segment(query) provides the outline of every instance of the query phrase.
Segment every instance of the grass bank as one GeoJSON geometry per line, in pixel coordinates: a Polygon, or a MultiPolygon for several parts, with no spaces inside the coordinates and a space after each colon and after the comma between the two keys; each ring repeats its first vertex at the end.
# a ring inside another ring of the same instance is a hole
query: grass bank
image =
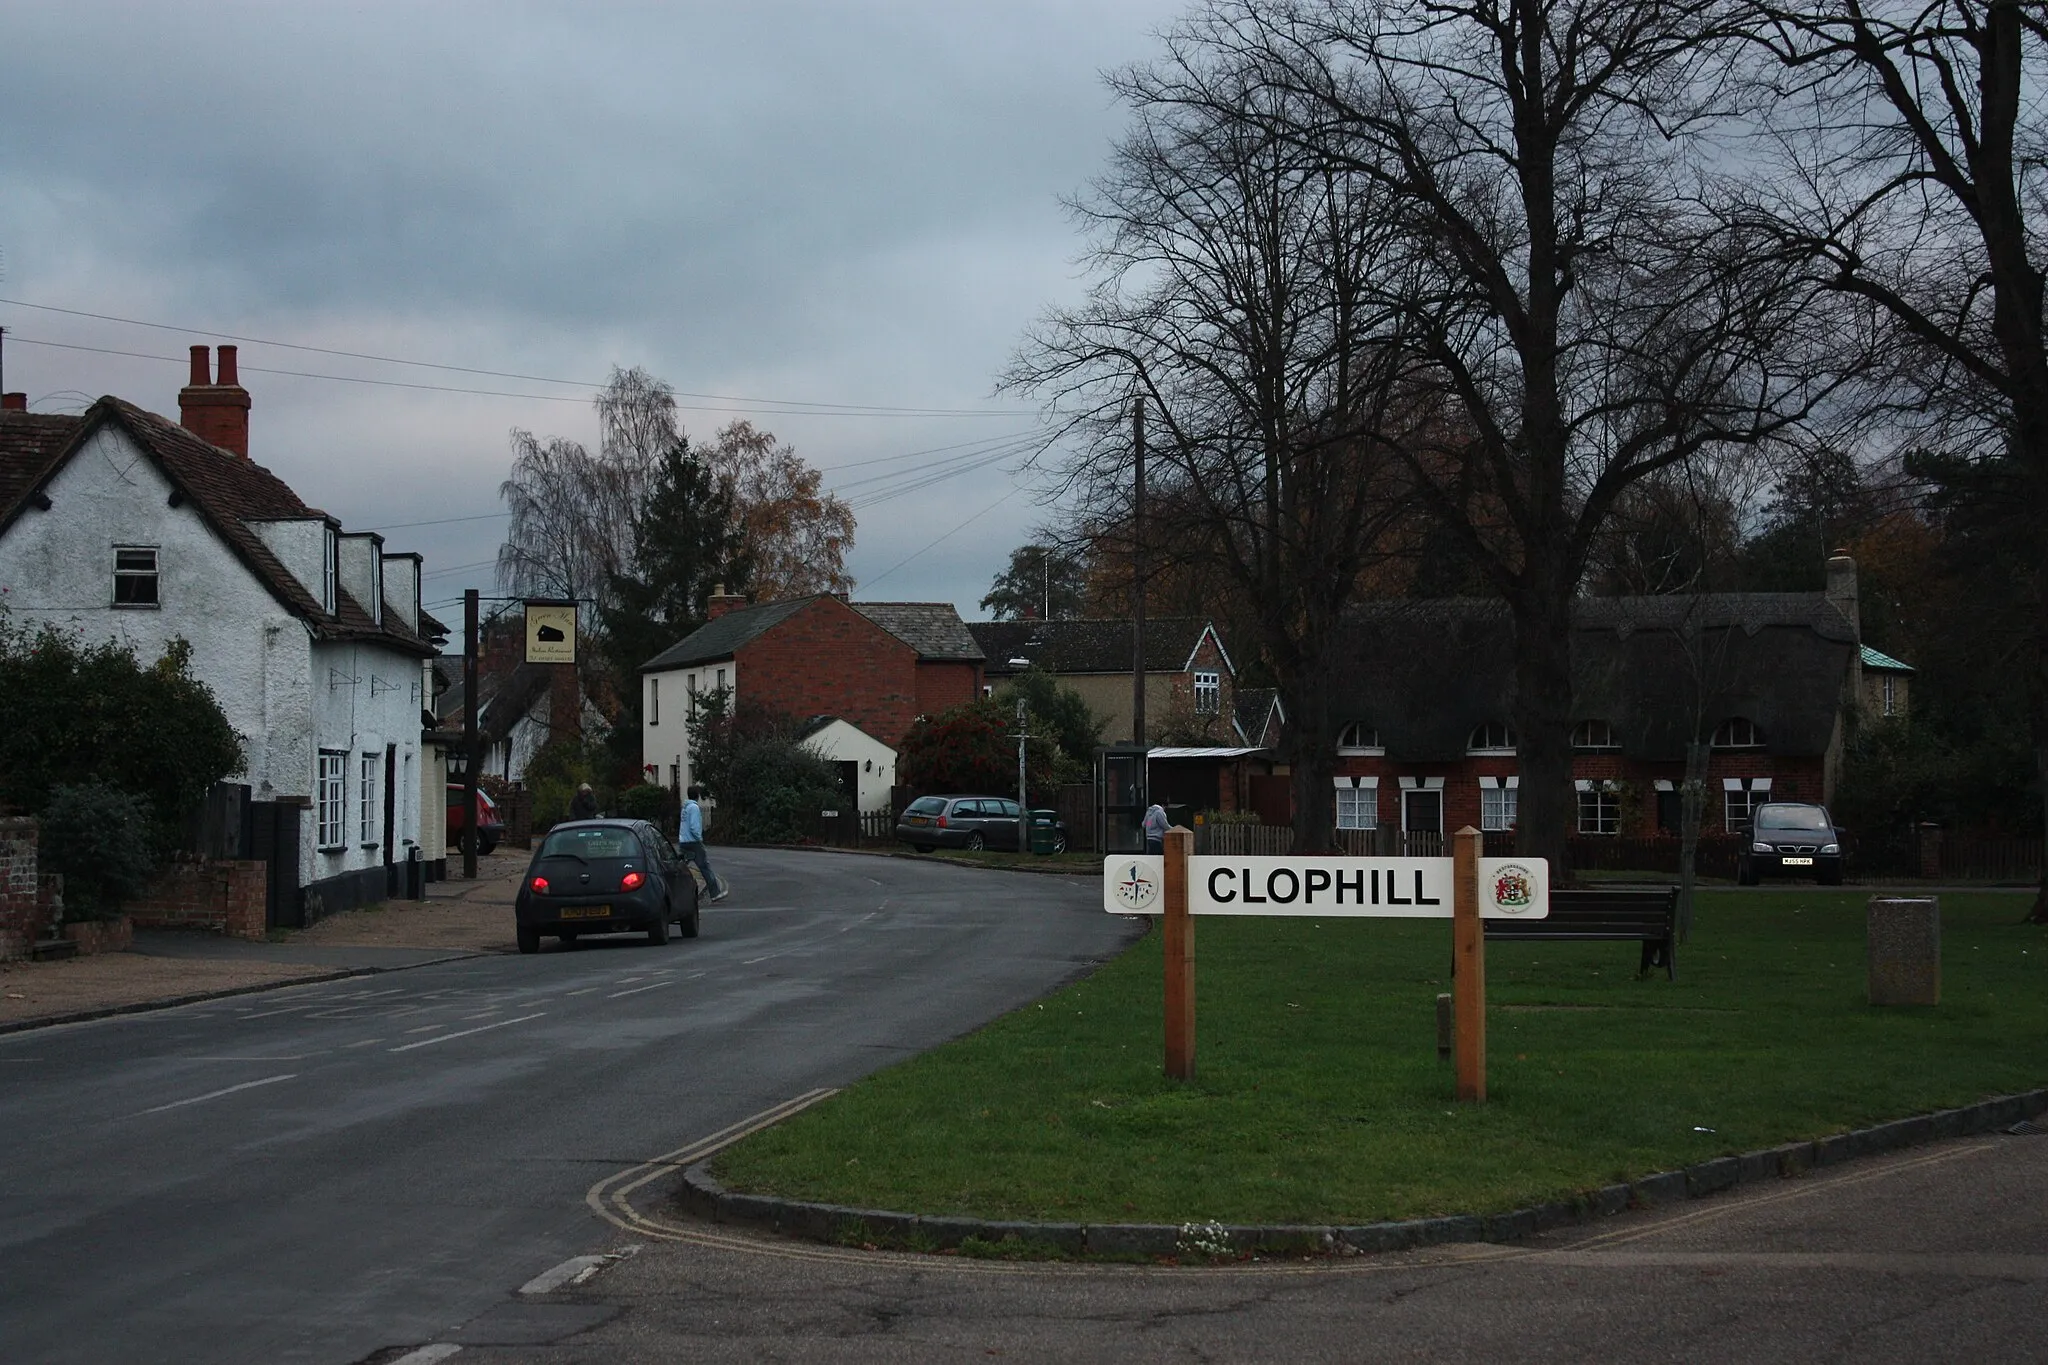
{"type": "Polygon", "coordinates": [[[1489,947],[1489,1104],[1458,1105],[1434,1048],[1434,996],[1448,987],[1449,925],[1430,922],[1202,919],[1197,926],[1198,1079],[1177,1085],[1160,1076],[1160,955],[1156,932],[1089,979],[938,1050],[891,1069],[719,1156],[715,1172],[730,1188],[866,1207],[997,1218],[1096,1221],[1353,1222],[1511,1208],[1698,1161],[2034,1087],[2048,1077],[2048,934],[2015,923],[2025,906],[2009,894],[1943,896],[1944,1003],[1928,1009],[1874,1009],[1864,1003],[1863,893],[1703,894],[1692,943],[1679,951],[1679,979],[1635,978],[1635,944],[1496,944],[1489,947]]]}

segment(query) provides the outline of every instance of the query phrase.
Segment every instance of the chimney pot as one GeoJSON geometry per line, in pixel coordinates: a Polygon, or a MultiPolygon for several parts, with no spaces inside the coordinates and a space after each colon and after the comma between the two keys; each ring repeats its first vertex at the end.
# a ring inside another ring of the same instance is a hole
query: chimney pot
{"type": "Polygon", "coordinates": [[[27,411],[27,394],[23,392],[8,392],[0,395],[0,411],[27,411]]]}
{"type": "Polygon", "coordinates": [[[218,365],[216,383],[222,386],[235,386],[239,384],[237,370],[237,345],[222,345],[217,348],[218,365]]]}
{"type": "Polygon", "coordinates": [[[210,382],[207,346],[191,346],[192,382],[180,392],[181,425],[201,439],[246,459],[248,455],[248,416],[251,405],[250,395],[236,381],[236,346],[219,346],[219,383],[210,382]]]}
{"type": "Polygon", "coordinates": [[[724,583],[719,583],[707,600],[707,621],[716,620],[728,612],[748,604],[745,595],[727,593],[724,583]]]}
{"type": "Polygon", "coordinates": [[[212,383],[210,371],[209,348],[203,345],[194,345],[189,348],[190,358],[190,374],[188,382],[189,386],[202,387],[212,383]]]}

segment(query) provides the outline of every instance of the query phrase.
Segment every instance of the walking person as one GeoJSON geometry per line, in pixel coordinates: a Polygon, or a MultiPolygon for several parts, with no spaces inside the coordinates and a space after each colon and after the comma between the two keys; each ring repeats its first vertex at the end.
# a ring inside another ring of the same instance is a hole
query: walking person
{"type": "Polygon", "coordinates": [[[682,855],[688,862],[696,866],[703,878],[710,900],[715,902],[724,899],[730,890],[724,881],[716,876],[709,863],[704,843],[705,822],[699,800],[702,790],[694,785],[687,788],[685,804],[682,809],[678,839],[682,855]]]}
{"type": "Polygon", "coordinates": [[[569,804],[567,817],[572,820],[596,819],[598,812],[597,802],[592,786],[586,782],[579,785],[569,804]]]}
{"type": "Polygon", "coordinates": [[[1171,821],[1162,805],[1153,802],[1148,808],[1143,818],[1144,851],[1148,854],[1163,854],[1163,840],[1171,821]]]}

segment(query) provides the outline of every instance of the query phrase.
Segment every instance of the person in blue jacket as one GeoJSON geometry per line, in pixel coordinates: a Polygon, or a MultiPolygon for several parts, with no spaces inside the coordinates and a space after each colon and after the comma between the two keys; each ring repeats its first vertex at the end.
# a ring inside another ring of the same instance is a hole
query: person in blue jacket
{"type": "Polygon", "coordinates": [[[701,789],[693,785],[687,789],[687,799],[682,809],[678,841],[682,854],[686,860],[697,867],[713,902],[726,898],[729,889],[722,879],[718,878],[710,866],[704,843],[705,822],[699,800],[701,789]]]}

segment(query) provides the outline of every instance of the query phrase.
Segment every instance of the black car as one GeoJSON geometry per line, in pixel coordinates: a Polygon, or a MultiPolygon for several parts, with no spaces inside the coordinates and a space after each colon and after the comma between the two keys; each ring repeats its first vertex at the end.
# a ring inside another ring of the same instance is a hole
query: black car
{"type": "MultiPolygon", "coordinates": [[[[1014,799],[991,796],[924,796],[912,802],[898,819],[895,836],[919,852],[930,852],[938,847],[1017,850],[1020,807],[1014,799]]],[[[1067,844],[1064,822],[1053,822],[1053,852],[1064,852],[1067,844]]]]}
{"type": "Polygon", "coordinates": [[[542,934],[554,935],[569,945],[582,935],[644,930],[651,944],[666,944],[673,921],[684,939],[698,936],[700,913],[696,881],[674,846],[660,831],[645,821],[600,819],[558,823],[544,837],[523,878],[516,899],[517,939],[520,953],[537,953],[542,934]]]}
{"type": "Polygon", "coordinates": [[[1824,806],[1801,803],[1773,802],[1756,807],[1738,859],[1738,881],[1744,885],[1756,885],[1762,876],[1814,877],[1821,885],[1840,885],[1843,877],[1842,839],[1824,806]]]}

